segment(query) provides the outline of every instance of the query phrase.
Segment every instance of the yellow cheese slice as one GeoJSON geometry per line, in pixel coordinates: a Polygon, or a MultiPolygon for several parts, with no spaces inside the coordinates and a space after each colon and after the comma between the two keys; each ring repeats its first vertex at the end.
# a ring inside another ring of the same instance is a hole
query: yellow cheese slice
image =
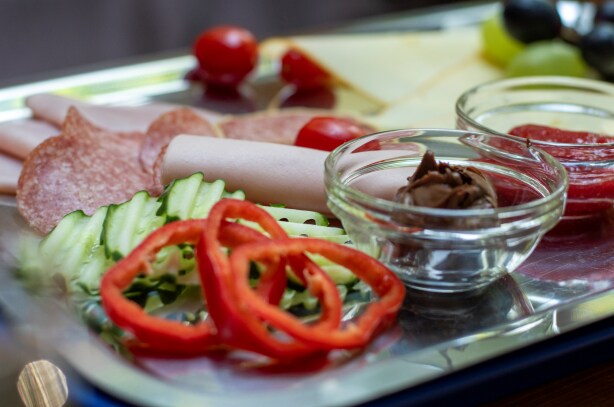
{"type": "Polygon", "coordinates": [[[441,72],[430,81],[417,89],[410,95],[392,105],[379,114],[374,116],[369,119],[375,126],[381,129],[391,129],[415,127],[455,128],[456,122],[455,103],[459,96],[470,88],[479,84],[500,78],[504,75],[501,70],[485,61],[478,53],[462,62],[441,72]]]}
{"type": "Polygon", "coordinates": [[[474,58],[480,53],[481,45],[479,29],[474,27],[449,30],[412,33],[356,34],[294,37],[289,40],[288,45],[295,47],[333,74],[342,83],[384,105],[392,105],[408,97],[430,83],[438,80],[442,74],[474,58]]]}
{"type": "Polygon", "coordinates": [[[457,99],[463,92],[476,85],[503,77],[503,71],[488,62],[482,57],[479,27],[465,27],[442,31],[365,34],[352,34],[275,38],[264,42],[260,52],[270,60],[279,60],[289,47],[295,47],[332,73],[338,85],[334,90],[336,98],[335,110],[357,114],[380,130],[414,127],[437,127],[454,128],[456,123],[455,104],[457,99]]]}

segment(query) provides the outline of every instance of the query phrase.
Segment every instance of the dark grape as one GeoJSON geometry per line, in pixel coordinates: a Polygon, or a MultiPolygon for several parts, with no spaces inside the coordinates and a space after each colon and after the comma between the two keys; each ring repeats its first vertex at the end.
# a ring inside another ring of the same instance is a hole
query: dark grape
{"type": "Polygon", "coordinates": [[[552,39],[559,35],[562,26],[560,17],[554,4],[547,0],[506,0],[503,11],[505,28],[511,36],[522,42],[527,43],[552,39]]]}
{"type": "Polygon", "coordinates": [[[584,60],[596,70],[608,79],[614,78],[614,23],[604,22],[600,22],[595,25],[592,30],[582,38],[580,46],[584,60]]]}
{"type": "Polygon", "coordinates": [[[598,9],[596,14],[595,21],[596,23],[601,22],[609,22],[614,23],[614,1],[610,0],[611,1],[606,1],[601,4],[598,9]]]}

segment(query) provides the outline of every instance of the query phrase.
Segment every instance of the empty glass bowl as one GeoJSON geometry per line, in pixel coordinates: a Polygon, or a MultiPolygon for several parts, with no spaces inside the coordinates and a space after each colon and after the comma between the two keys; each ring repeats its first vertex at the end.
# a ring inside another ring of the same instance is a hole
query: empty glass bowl
{"type": "Polygon", "coordinates": [[[614,209],[614,85],[601,81],[567,77],[537,76],[499,80],[481,85],[469,90],[460,97],[456,106],[458,128],[501,135],[510,133],[513,128],[529,124],[569,130],[595,133],[590,137],[579,135],[570,139],[557,140],[556,136],[545,142],[538,127],[529,128],[515,139],[522,141],[530,140],[531,144],[549,153],[563,164],[569,175],[569,188],[565,216],[567,220],[580,220],[604,215],[614,209]]]}
{"type": "Polygon", "coordinates": [[[558,222],[562,214],[568,180],[564,168],[548,154],[508,137],[454,130],[419,129],[393,131],[374,134],[345,143],[330,154],[325,164],[325,183],[328,195],[328,206],[341,221],[355,245],[382,261],[394,271],[411,287],[438,292],[462,292],[483,287],[516,268],[532,251],[541,237],[558,222]],[[434,152],[437,161],[456,166],[476,168],[486,176],[494,186],[499,204],[498,208],[480,209],[442,209],[416,206],[395,202],[394,197],[399,188],[405,186],[427,150],[434,152]],[[511,152],[501,151],[501,144],[511,146],[511,152]]]}

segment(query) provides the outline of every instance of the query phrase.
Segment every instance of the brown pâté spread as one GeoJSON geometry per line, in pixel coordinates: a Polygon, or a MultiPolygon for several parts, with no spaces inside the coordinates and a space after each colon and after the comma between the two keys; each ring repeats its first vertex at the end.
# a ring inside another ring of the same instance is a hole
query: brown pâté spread
{"type": "Polygon", "coordinates": [[[420,164],[413,175],[408,178],[408,184],[397,191],[395,201],[404,204],[434,208],[451,209],[484,209],[497,207],[497,199],[495,191],[490,181],[477,168],[456,166],[441,162],[436,162],[433,151],[427,151],[424,155],[420,164]]]}

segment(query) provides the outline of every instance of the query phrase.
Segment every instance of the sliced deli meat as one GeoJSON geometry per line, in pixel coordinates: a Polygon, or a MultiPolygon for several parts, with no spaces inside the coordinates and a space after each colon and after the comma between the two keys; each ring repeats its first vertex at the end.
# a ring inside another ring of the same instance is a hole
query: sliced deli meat
{"type": "MultiPolygon", "coordinates": [[[[326,116],[335,116],[333,112],[326,110],[302,108],[293,108],[274,111],[261,112],[227,117],[218,123],[226,137],[232,139],[253,140],[281,144],[293,144],[300,129],[310,120],[315,117],[326,116]]],[[[366,129],[368,133],[373,133],[375,129],[365,124],[359,124],[366,129]]]]}
{"type": "Polygon", "coordinates": [[[22,162],[15,158],[0,153],[0,194],[14,194],[17,188],[18,179],[22,168],[22,162]]]}
{"type": "Polygon", "coordinates": [[[152,123],[147,130],[145,139],[139,157],[143,169],[148,172],[153,172],[154,164],[158,157],[162,148],[168,144],[177,134],[188,134],[202,136],[221,136],[221,130],[215,125],[204,119],[189,108],[181,108],[163,114],[152,123]]]}
{"type": "Polygon", "coordinates": [[[32,228],[42,233],[48,233],[64,215],[76,210],[82,210],[87,214],[93,214],[98,207],[127,200],[137,191],[152,188],[151,175],[142,170],[138,160],[138,156],[143,139],[143,134],[138,132],[116,133],[100,129],[88,121],[74,108],[70,108],[65,121],[61,135],[47,139],[33,150],[24,162],[17,189],[17,208],[32,228]]]}
{"type": "Polygon", "coordinates": [[[254,141],[181,135],[174,138],[167,147],[161,163],[162,184],[166,184],[174,179],[188,176],[197,172],[203,172],[206,180],[224,179],[228,190],[243,190],[250,201],[263,204],[282,204],[292,208],[311,210],[329,213],[326,203],[326,194],[324,188],[324,162],[327,156],[327,152],[311,149],[285,145],[259,142],[254,141]]]}
{"type": "Polygon", "coordinates": [[[46,139],[59,134],[61,129],[45,122],[36,120],[27,119],[25,120],[13,121],[0,123],[0,151],[21,159],[25,158],[36,146],[46,139]]]}
{"type": "MultiPolygon", "coordinates": [[[[140,106],[120,106],[98,105],[54,94],[39,94],[31,96],[26,99],[26,104],[32,111],[34,117],[56,125],[61,126],[70,107],[76,107],[82,115],[95,125],[109,130],[126,132],[133,131],[145,132],[152,122],[162,114],[177,109],[176,105],[161,103],[156,103],[140,106]]],[[[200,109],[196,109],[197,113],[205,119],[211,122],[217,121],[222,115],[216,112],[200,109]]]]}

